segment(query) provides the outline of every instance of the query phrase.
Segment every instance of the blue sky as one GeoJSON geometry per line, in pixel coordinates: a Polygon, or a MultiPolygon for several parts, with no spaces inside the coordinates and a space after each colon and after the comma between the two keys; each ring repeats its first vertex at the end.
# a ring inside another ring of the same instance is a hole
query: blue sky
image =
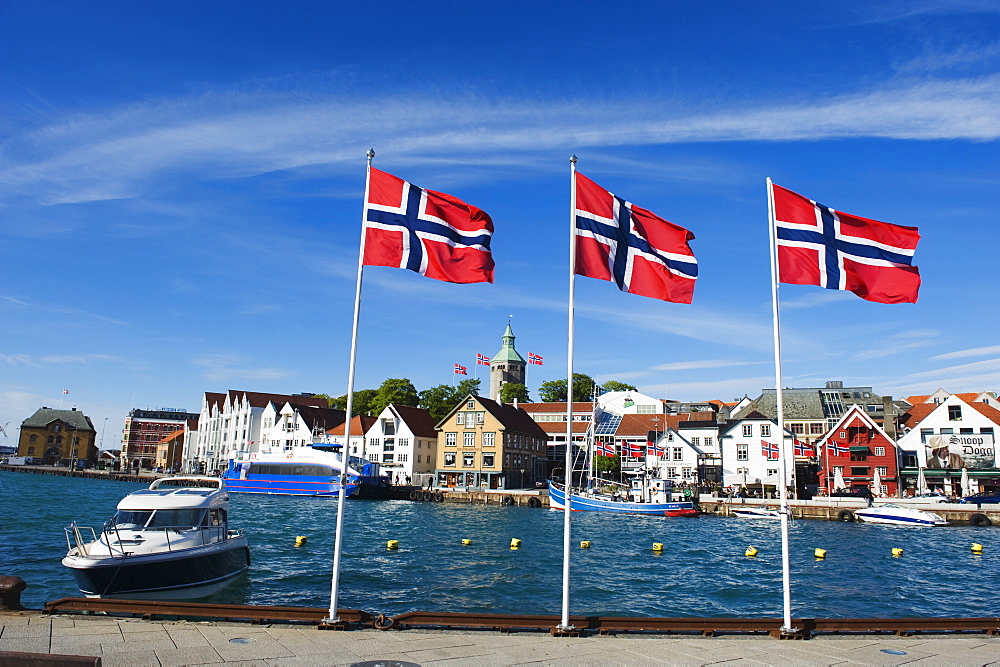
{"type": "Polygon", "coordinates": [[[376,166],[423,187],[449,192],[488,211],[494,220],[495,285],[449,285],[391,268],[366,269],[356,387],[375,387],[386,377],[409,377],[419,389],[451,381],[454,362],[474,368],[475,353],[496,354],[509,315],[520,352],[544,355],[545,365],[528,369],[532,398],[543,381],[565,377],[569,155],[576,153],[580,171],[615,193],[692,230],[701,271],[692,305],[669,304],[618,292],[611,283],[577,279],[576,370],[630,382],[656,397],[729,400],[773,385],[765,178],[846,212],[918,227],[923,237],[915,258],[924,282],[917,305],[881,305],[811,286],[781,287],[785,385],[815,387],[832,378],[893,394],[1000,389],[1000,343],[993,303],[1000,203],[1000,6],[993,2],[558,2],[101,2],[13,0],[0,6],[0,88],[0,424],[16,425],[40,406],[76,405],[108,430],[104,447],[113,445],[129,407],[198,407],[203,391],[345,392],[366,149],[377,149],[376,166]]]}

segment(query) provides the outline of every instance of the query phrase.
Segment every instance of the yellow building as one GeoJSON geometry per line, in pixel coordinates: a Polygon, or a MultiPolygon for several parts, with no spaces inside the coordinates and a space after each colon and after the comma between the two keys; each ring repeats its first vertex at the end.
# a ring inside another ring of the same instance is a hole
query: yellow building
{"type": "Polygon", "coordinates": [[[42,407],[21,424],[17,456],[33,457],[38,463],[55,464],[60,463],[67,464],[74,460],[84,460],[93,464],[97,460],[96,432],[90,419],[74,408],[70,410],[53,409],[42,407]]]}
{"type": "Polygon", "coordinates": [[[182,429],[174,431],[159,441],[156,445],[155,455],[153,467],[161,469],[164,471],[170,471],[181,468],[185,431],[182,429]]]}
{"type": "Polygon", "coordinates": [[[538,424],[522,409],[478,396],[470,395],[460,403],[435,427],[438,432],[438,443],[435,470],[436,482],[439,487],[474,487],[496,489],[507,489],[533,487],[536,479],[544,479],[547,436],[538,424]]]}

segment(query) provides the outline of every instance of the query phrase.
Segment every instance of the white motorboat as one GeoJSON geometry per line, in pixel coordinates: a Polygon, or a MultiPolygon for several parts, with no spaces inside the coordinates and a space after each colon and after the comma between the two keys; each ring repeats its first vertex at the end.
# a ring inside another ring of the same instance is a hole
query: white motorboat
{"type": "Polygon", "coordinates": [[[781,513],[779,510],[763,506],[740,506],[731,508],[730,512],[732,516],[740,518],[759,519],[781,519],[781,513]]]}
{"type": "Polygon", "coordinates": [[[948,525],[947,521],[936,513],[893,504],[886,504],[857,510],[855,514],[858,519],[865,522],[898,525],[933,526],[948,525]]]}
{"type": "Polygon", "coordinates": [[[241,531],[228,529],[228,490],[221,479],[209,477],[173,477],[157,479],[148,488],[131,493],[119,502],[115,516],[106,522],[98,537],[93,528],[78,526],[74,521],[66,530],[68,553],[61,563],[71,570],[79,588],[86,597],[154,600],[175,599],[196,599],[211,595],[228,586],[247,570],[250,564],[248,541],[241,531]]]}

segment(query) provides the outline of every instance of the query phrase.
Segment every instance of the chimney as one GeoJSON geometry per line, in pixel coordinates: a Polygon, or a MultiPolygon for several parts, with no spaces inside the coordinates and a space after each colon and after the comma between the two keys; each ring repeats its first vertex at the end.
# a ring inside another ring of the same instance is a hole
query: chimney
{"type": "Polygon", "coordinates": [[[513,402],[513,406],[515,409],[518,408],[518,400],[516,396],[515,395],[513,402]]]}

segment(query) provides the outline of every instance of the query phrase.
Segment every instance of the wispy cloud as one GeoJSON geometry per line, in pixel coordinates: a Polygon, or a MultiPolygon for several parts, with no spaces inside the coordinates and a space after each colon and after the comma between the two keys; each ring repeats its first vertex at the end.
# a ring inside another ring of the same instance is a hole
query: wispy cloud
{"type": "Polygon", "coordinates": [[[852,300],[857,298],[854,294],[841,290],[835,290],[820,289],[811,291],[793,299],[781,299],[780,304],[782,310],[789,310],[819,307],[835,302],[852,300]]]}
{"type": "Polygon", "coordinates": [[[202,376],[205,381],[219,383],[247,381],[266,381],[282,379],[290,377],[292,373],[284,369],[261,367],[252,360],[237,355],[218,354],[204,356],[193,360],[192,364],[202,369],[202,376]]]}
{"type": "Polygon", "coordinates": [[[940,341],[941,332],[933,330],[918,330],[914,329],[884,336],[876,336],[875,346],[860,350],[854,354],[854,358],[861,361],[891,356],[925,348],[935,344],[940,341]]]}
{"type": "Polygon", "coordinates": [[[130,326],[128,322],[108,317],[100,314],[87,311],[71,306],[55,303],[50,303],[33,299],[28,297],[14,297],[6,295],[0,295],[0,310],[4,306],[14,309],[22,310],[37,311],[50,314],[69,315],[97,320],[120,326],[130,326]]]}
{"type": "Polygon", "coordinates": [[[130,198],[175,178],[205,180],[247,177],[280,170],[321,169],[327,173],[356,169],[366,148],[373,144],[391,149],[398,163],[513,164],[512,153],[521,157],[564,146],[591,147],[715,141],[783,141],[865,136],[923,140],[939,139],[994,140],[1000,137],[1000,75],[944,80],[912,79],[886,83],[875,90],[842,94],[781,105],[754,102],[732,103],[720,110],[717,99],[696,104],[662,99],[628,104],[580,99],[573,105],[520,98],[490,99],[471,94],[443,99],[402,94],[373,98],[232,93],[173,100],[157,100],[80,116],[7,142],[0,157],[0,196],[58,203],[130,198]]]}
{"type": "Polygon", "coordinates": [[[52,365],[89,365],[97,363],[104,364],[108,363],[113,364],[126,362],[124,358],[109,355],[97,354],[75,354],[45,355],[41,356],[24,354],[0,354],[0,362],[15,365],[34,366],[38,367],[52,365]]]}
{"type": "Polygon", "coordinates": [[[964,358],[980,356],[985,356],[993,354],[1000,354],[1000,346],[988,346],[984,347],[973,348],[955,351],[934,356],[929,359],[934,360],[944,360],[964,358]]]}
{"type": "Polygon", "coordinates": [[[721,360],[697,360],[686,362],[676,362],[663,364],[652,367],[651,370],[664,371],[693,370],[698,370],[720,368],[726,368],[767,363],[763,361],[743,361],[721,360]]]}

